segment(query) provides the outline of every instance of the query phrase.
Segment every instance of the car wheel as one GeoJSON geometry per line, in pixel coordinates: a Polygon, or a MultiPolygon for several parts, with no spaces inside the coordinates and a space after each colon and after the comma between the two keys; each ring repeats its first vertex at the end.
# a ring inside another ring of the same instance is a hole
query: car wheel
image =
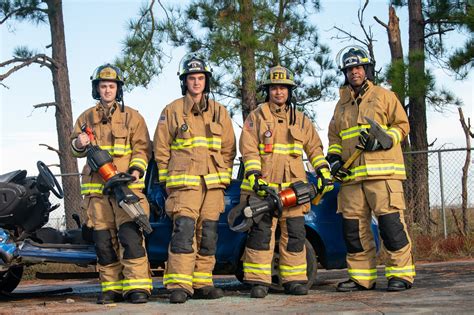
{"type": "MultiPolygon", "coordinates": [[[[314,249],[310,242],[307,239],[305,242],[306,249],[307,271],[308,282],[307,284],[308,288],[311,288],[315,281],[317,273],[317,257],[314,249]]],[[[272,283],[271,288],[276,291],[282,291],[283,289],[278,267],[279,265],[279,243],[280,242],[276,241],[273,259],[272,264],[272,283]]],[[[244,278],[243,266],[241,260],[237,269],[235,273],[236,278],[242,283],[244,278]]]]}
{"type": "Polygon", "coordinates": [[[24,267],[22,266],[14,266],[16,267],[11,267],[11,268],[4,272],[0,272],[0,293],[3,292],[9,293],[13,291],[18,285],[20,283],[23,272],[24,267]]]}

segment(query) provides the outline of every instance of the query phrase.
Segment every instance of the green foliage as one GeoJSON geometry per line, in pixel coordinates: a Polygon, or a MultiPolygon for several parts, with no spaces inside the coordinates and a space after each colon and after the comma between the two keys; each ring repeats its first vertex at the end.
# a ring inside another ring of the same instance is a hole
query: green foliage
{"type": "Polygon", "coordinates": [[[19,46],[14,49],[13,56],[16,58],[23,58],[25,59],[30,58],[37,54],[37,52],[30,49],[26,46],[19,46]]]}
{"type": "Polygon", "coordinates": [[[3,20],[9,16],[13,19],[20,21],[26,20],[37,24],[44,23],[48,23],[47,12],[47,5],[43,1],[39,0],[0,0],[0,20],[3,20]]]}
{"type": "MultiPolygon", "coordinates": [[[[186,6],[176,6],[167,9],[166,14],[160,21],[155,21],[154,30],[161,35],[153,37],[153,44],[145,47],[148,51],[141,54],[145,60],[153,56],[158,59],[163,58],[163,48],[165,43],[177,47],[185,47],[189,52],[198,50],[209,62],[213,69],[212,91],[233,111],[242,108],[242,70],[256,68],[256,79],[245,87],[256,91],[258,87],[258,80],[270,66],[281,64],[294,72],[296,81],[299,86],[295,95],[302,108],[309,111],[317,100],[335,97],[331,89],[336,83],[335,70],[328,46],[320,44],[316,26],[309,22],[309,17],[319,9],[319,1],[293,0],[289,1],[267,0],[252,0],[253,9],[245,11],[242,0],[196,0],[186,6]],[[249,50],[254,51],[254,59],[243,58],[242,54],[249,50]],[[253,28],[249,32],[245,28],[249,19],[253,28]]],[[[144,44],[133,46],[140,34],[134,27],[133,33],[125,44],[125,52],[122,58],[130,63],[136,63],[144,44]]],[[[136,71],[129,71],[129,84],[146,86],[157,71],[146,73],[146,69],[136,67],[136,71]]],[[[141,21],[144,34],[150,31],[151,24],[141,21]]],[[[162,65],[157,62],[155,70],[162,65]]]]}

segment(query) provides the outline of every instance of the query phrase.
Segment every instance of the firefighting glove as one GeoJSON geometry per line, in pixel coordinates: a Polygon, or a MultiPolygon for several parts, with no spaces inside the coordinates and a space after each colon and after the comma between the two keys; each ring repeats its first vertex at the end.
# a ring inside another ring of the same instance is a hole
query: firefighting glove
{"type": "Polygon", "coordinates": [[[264,186],[268,186],[268,183],[262,179],[260,174],[256,173],[252,174],[251,174],[248,178],[250,185],[250,186],[256,194],[262,197],[266,196],[268,194],[261,188],[264,186]]]}
{"type": "Polygon", "coordinates": [[[324,167],[317,170],[318,179],[317,180],[317,193],[319,194],[323,194],[333,190],[334,186],[334,184],[331,178],[331,176],[330,172],[328,168],[324,167]]]}
{"type": "Polygon", "coordinates": [[[383,149],[383,148],[379,141],[376,139],[374,135],[370,134],[366,129],[362,129],[360,132],[359,140],[360,144],[356,146],[359,149],[366,151],[375,151],[383,149]]]}
{"type": "Polygon", "coordinates": [[[334,178],[335,179],[341,182],[342,182],[345,177],[350,175],[351,171],[350,170],[343,167],[344,163],[340,155],[336,154],[328,154],[327,159],[330,165],[331,170],[331,174],[334,178]]]}

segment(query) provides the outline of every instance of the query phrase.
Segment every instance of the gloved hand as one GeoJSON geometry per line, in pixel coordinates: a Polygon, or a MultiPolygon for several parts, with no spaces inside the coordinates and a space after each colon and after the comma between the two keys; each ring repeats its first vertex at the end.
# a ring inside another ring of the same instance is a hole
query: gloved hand
{"type": "Polygon", "coordinates": [[[317,193],[319,194],[323,194],[330,191],[334,189],[334,184],[331,178],[331,176],[330,172],[328,168],[324,167],[317,170],[318,179],[317,180],[317,193]]]}
{"type": "Polygon", "coordinates": [[[361,129],[359,139],[360,144],[356,146],[358,148],[365,151],[374,151],[383,149],[383,148],[379,141],[371,134],[365,129],[361,129]]]}
{"type": "Polygon", "coordinates": [[[342,160],[341,156],[336,154],[329,154],[326,159],[327,159],[330,165],[331,171],[331,175],[337,180],[341,182],[342,182],[345,177],[350,175],[351,171],[350,170],[343,167],[344,163],[342,160]]]}
{"type": "Polygon", "coordinates": [[[256,194],[262,197],[266,196],[267,194],[263,189],[262,191],[262,186],[268,186],[268,183],[262,179],[260,174],[256,173],[249,175],[248,179],[250,183],[250,187],[253,189],[256,194]]]}

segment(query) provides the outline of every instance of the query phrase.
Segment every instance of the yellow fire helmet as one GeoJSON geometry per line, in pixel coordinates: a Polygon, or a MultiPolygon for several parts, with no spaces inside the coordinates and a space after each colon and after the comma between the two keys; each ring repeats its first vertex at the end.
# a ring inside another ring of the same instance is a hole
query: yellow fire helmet
{"type": "Polygon", "coordinates": [[[343,71],[348,68],[357,66],[362,65],[372,65],[372,61],[369,56],[368,52],[364,48],[360,46],[355,45],[353,46],[348,46],[340,50],[336,57],[336,61],[338,64],[340,70],[343,71]]]}
{"type": "Polygon", "coordinates": [[[99,100],[100,96],[97,90],[97,86],[98,82],[104,80],[117,82],[117,93],[116,100],[121,101],[123,96],[123,92],[122,87],[124,83],[124,79],[121,70],[117,67],[113,65],[109,64],[105,64],[98,67],[94,70],[93,74],[90,78],[92,81],[92,97],[97,100],[99,100]]]}
{"type": "Polygon", "coordinates": [[[263,90],[267,88],[270,85],[287,85],[291,89],[297,88],[294,80],[294,76],[292,72],[288,69],[282,66],[278,65],[273,67],[265,74],[264,79],[259,88],[263,90]]]}

